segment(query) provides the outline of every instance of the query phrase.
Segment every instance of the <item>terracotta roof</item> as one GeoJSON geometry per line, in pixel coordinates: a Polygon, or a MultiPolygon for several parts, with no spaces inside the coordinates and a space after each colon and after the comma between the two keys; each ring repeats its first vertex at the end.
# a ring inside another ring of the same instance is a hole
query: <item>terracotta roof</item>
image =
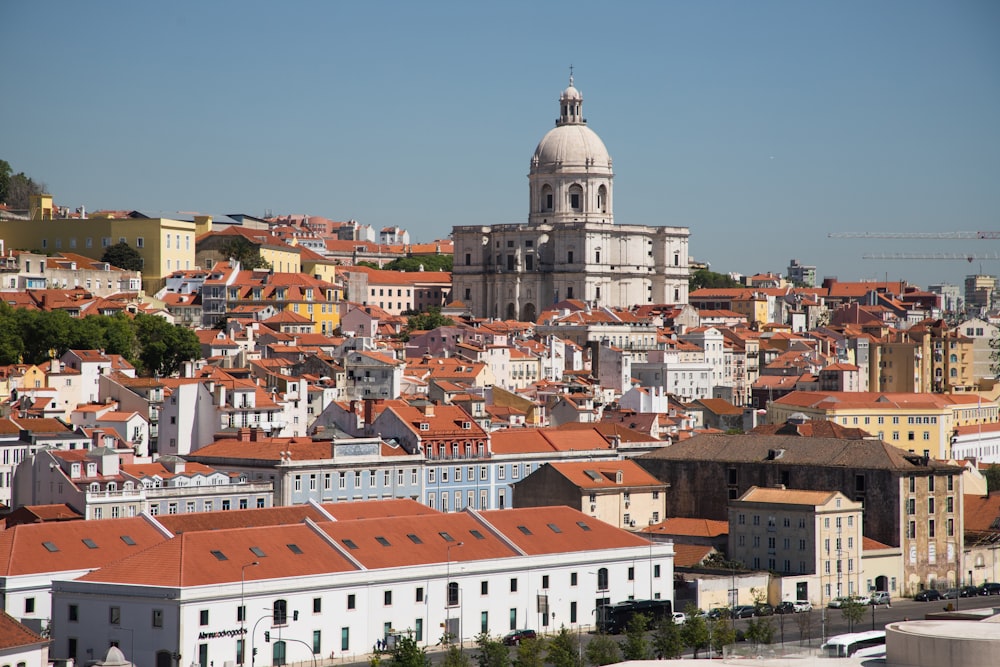
{"type": "Polygon", "coordinates": [[[729,534],[729,525],[727,521],[693,518],[674,517],[667,519],[660,523],[645,528],[642,532],[693,537],[705,537],[712,538],[729,534]]]}
{"type": "Polygon", "coordinates": [[[99,567],[161,542],[167,538],[150,520],[138,517],[133,518],[26,524],[19,525],[0,532],[0,575],[6,576],[79,570],[99,567]],[[97,546],[91,548],[83,540],[89,540],[97,546]]]}
{"type": "Polygon", "coordinates": [[[750,433],[762,435],[783,435],[807,437],[817,437],[847,439],[861,439],[870,438],[874,436],[863,429],[844,426],[829,420],[809,420],[802,423],[788,422],[781,424],[769,424],[759,425],[750,431],[750,433]]]}
{"type": "Polygon", "coordinates": [[[498,431],[491,434],[491,449],[494,454],[517,454],[562,451],[609,450],[610,446],[606,439],[597,431],[592,428],[579,431],[561,431],[549,428],[543,429],[510,429],[498,431]]]}
{"type": "Polygon", "coordinates": [[[555,462],[548,464],[573,484],[582,489],[619,489],[627,487],[645,486],[652,487],[663,487],[665,484],[647,472],[632,460],[613,461],[555,462]],[[616,482],[618,473],[622,474],[622,482],[616,482]]]}
{"type": "MultiPolygon", "coordinates": [[[[38,644],[48,644],[51,640],[40,636],[22,624],[5,612],[0,611],[0,650],[4,651],[26,647],[38,644]]],[[[9,659],[10,653],[5,653],[5,657],[9,659]]]]}
{"type": "Polygon", "coordinates": [[[738,501],[765,503],[802,505],[813,506],[824,505],[839,492],[833,491],[822,491],[759,487],[752,487],[740,497],[738,501]]]}
{"type": "Polygon", "coordinates": [[[485,511],[481,513],[482,518],[502,532],[513,543],[526,554],[533,555],[585,551],[594,549],[596,544],[606,549],[622,548],[649,545],[649,541],[641,536],[625,531],[566,506],[543,507],[485,511]]]}
{"type": "Polygon", "coordinates": [[[964,498],[964,526],[966,531],[979,532],[992,532],[1000,536],[1000,493],[996,493],[986,496],[982,496],[966,494],[964,498]]]}
{"type": "Polygon", "coordinates": [[[701,545],[680,544],[674,543],[674,567],[694,567],[699,565],[715,550],[713,546],[701,545]]]}
{"type": "Polygon", "coordinates": [[[868,537],[863,536],[862,541],[862,550],[867,551],[888,549],[899,548],[887,545],[868,537]]]}

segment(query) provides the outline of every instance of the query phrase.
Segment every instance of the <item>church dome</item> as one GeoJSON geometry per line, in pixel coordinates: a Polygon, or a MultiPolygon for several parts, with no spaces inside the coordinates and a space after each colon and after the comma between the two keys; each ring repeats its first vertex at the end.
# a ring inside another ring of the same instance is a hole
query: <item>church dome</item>
{"type": "Polygon", "coordinates": [[[571,83],[562,93],[560,99],[563,100],[582,100],[582,95],[571,83]]]}
{"type": "Polygon", "coordinates": [[[535,169],[581,166],[586,166],[611,169],[612,160],[603,142],[597,134],[584,124],[565,124],[552,129],[540,141],[534,153],[532,164],[535,169]]]}

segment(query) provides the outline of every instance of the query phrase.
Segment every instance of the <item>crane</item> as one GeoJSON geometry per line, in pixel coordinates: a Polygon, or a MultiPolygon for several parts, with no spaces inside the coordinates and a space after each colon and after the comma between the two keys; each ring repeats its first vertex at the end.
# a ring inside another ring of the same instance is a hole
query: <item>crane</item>
{"type": "Polygon", "coordinates": [[[1000,253],[968,253],[964,254],[958,253],[867,253],[862,256],[862,259],[869,260],[964,260],[970,263],[977,260],[1000,260],[1000,253]]]}
{"type": "Polygon", "coordinates": [[[860,239],[928,239],[951,240],[1000,240],[1000,231],[955,231],[953,232],[849,232],[829,233],[827,238],[860,239]]]}

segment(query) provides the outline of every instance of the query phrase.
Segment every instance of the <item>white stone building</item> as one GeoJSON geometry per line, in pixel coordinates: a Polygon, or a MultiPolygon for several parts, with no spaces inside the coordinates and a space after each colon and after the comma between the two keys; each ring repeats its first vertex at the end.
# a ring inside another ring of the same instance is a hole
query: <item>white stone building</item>
{"type": "Polygon", "coordinates": [[[336,521],[307,521],[289,525],[186,531],[145,550],[77,578],[53,582],[53,633],[52,658],[81,658],[104,651],[111,641],[134,644],[134,662],[157,667],[174,667],[174,655],[181,654],[184,665],[281,664],[309,661],[316,655],[357,662],[382,638],[410,631],[421,646],[433,645],[446,633],[466,641],[483,631],[497,636],[513,628],[532,627],[541,633],[590,627],[594,607],[631,597],[673,599],[673,543],[655,544],[566,507],[443,514],[422,509],[409,515],[372,514],[352,503],[336,521]]]}
{"type": "Polygon", "coordinates": [[[527,224],[505,224],[489,226],[455,226],[452,232],[455,246],[452,297],[462,301],[478,317],[496,317],[534,321],[542,310],[562,299],[579,299],[598,306],[625,307],[649,303],[686,303],[689,277],[688,250],[689,229],[677,226],[614,225],[613,209],[613,174],[611,157],[600,137],[587,126],[582,110],[582,96],[571,79],[560,97],[560,114],[555,127],[540,140],[531,161],[529,176],[529,216],[527,224]]]}

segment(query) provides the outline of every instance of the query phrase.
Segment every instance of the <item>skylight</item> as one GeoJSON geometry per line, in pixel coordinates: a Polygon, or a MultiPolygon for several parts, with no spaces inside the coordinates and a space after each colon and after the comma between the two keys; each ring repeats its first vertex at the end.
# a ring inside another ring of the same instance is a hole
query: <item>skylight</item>
{"type": "Polygon", "coordinates": [[[348,539],[341,540],[349,549],[356,550],[358,549],[358,546],[352,540],[348,539]]]}
{"type": "Polygon", "coordinates": [[[384,537],[382,536],[376,536],[375,538],[378,543],[385,547],[387,547],[391,546],[390,542],[384,537]]]}
{"type": "Polygon", "coordinates": [[[260,548],[256,546],[253,546],[249,548],[253,554],[259,557],[266,557],[266,553],[260,548]]]}
{"type": "Polygon", "coordinates": [[[439,532],[439,534],[445,541],[450,542],[454,542],[455,538],[450,535],[449,533],[445,532],[439,532]]]}
{"type": "Polygon", "coordinates": [[[407,537],[415,544],[421,544],[423,543],[421,539],[415,534],[408,534],[407,537]]]}
{"type": "Polygon", "coordinates": [[[216,559],[220,561],[225,561],[229,559],[222,551],[218,550],[212,550],[211,553],[216,559]]]}
{"type": "Polygon", "coordinates": [[[119,537],[124,543],[130,546],[134,546],[137,544],[136,543],[133,538],[132,538],[128,535],[123,535],[119,537]]]}
{"type": "Polygon", "coordinates": [[[301,555],[303,552],[297,544],[291,543],[286,545],[288,549],[294,553],[294,554],[301,555]]]}
{"type": "Polygon", "coordinates": [[[42,543],[43,547],[50,552],[58,552],[59,548],[53,543],[48,541],[42,543]]]}
{"type": "Polygon", "coordinates": [[[591,529],[589,525],[582,521],[578,521],[577,524],[581,529],[588,532],[592,530],[591,529]]]}
{"type": "Polygon", "coordinates": [[[527,527],[523,525],[522,525],[517,526],[517,527],[519,531],[526,535],[532,535],[532,532],[527,527]]]}
{"type": "Polygon", "coordinates": [[[474,529],[469,531],[472,536],[474,537],[478,540],[484,540],[485,538],[480,531],[474,529]]]}
{"type": "Polygon", "coordinates": [[[86,538],[81,541],[84,543],[85,547],[86,546],[90,549],[94,549],[98,548],[98,546],[92,539],[86,538]]]}
{"type": "Polygon", "coordinates": [[[563,532],[561,530],[556,524],[552,523],[548,523],[547,526],[555,533],[559,533],[563,532]]]}

